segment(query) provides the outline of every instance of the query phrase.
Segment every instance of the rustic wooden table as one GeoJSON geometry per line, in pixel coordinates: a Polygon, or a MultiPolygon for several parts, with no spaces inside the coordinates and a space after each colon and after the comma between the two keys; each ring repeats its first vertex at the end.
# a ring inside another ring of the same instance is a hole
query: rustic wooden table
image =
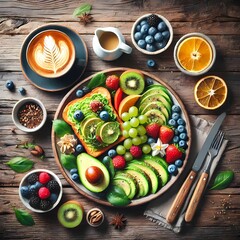
{"type": "Polygon", "coordinates": [[[0,173],[0,239],[129,239],[156,239],[160,238],[177,239],[236,239],[240,237],[240,175],[239,171],[240,139],[240,102],[239,98],[240,82],[240,5],[238,0],[181,1],[149,0],[144,1],[130,0],[103,1],[91,0],[87,1],[92,5],[93,22],[85,26],[72,17],[73,10],[85,1],[58,0],[54,1],[16,0],[8,1],[0,0],[0,70],[1,74],[0,103],[0,154],[1,158],[0,173]],[[38,214],[32,213],[36,225],[32,227],[23,227],[15,218],[13,207],[25,209],[18,196],[18,185],[24,174],[18,174],[12,171],[6,164],[13,156],[27,156],[35,161],[35,168],[46,168],[55,172],[61,179],[64,189],[62,202],[72,199],[77,199],[82,203],[86,211],[98,205],[82,196],[71,187],[64,178],[55,162],[51,145],[51,121],[60,102],[69,89],[53,93],[43,91],[35,87],[23,77],[20,65],[19,54],[24,38],[36,28],[47,23],[57,23],[71,28],[77,32],[86,43],[89,55],[88,65],[82,79],[99,71],[114,67],[125,67],[138,68],[156,75],[171,86],[181,98],[185,105],[189,115],[197,115],[212,122],[224,109],[228,114],[223,126],[226,136],[229,141],[227,148],[216,171],[227,170],[233,170],[235,174],[234,180],[226,190],[208,191],[203,198],[201,206],[192,223],[185,226],[182,233],[178,235],[145,219],[143,215],[146,205],[141,206],[130,209],[116,209],[108,207],[100,206],[104,212],[107,220],[103,226],[97,229],[89,227],[85,221],[79,228],[71,230],[61,227],[58,222],[55,211],[45,214],[38,214]],[[194,100],[193,91],[194,86],[199,77],[192,77],[185,75],[178,70],[174,63],[173,56],[173,49],[176,42],[182,35],[191,32],[201,32],[210,36],[217,48],[217,57],[215,65],[208,74],[213,74],[221,77],[226,80],[229,90],[228,102],[225,106],[217,111],[208,111],[199,107],[194,100]],[[133,22],[140,16],[148,12],[162,14],[171,22],[174,32],[174,38],[171,47],[162,54],[152,57],[158,64],[157,68],[153,70],[147,67],[146,62],[149,57],[138,52],[131,43],[130,34],[133,22]],[[27,134],[15,128],[11,118],[12,107],[22,96],[17,92],[10,92],[5,87],[6,80],[13,80],[17,88],[23,86],[27,92],[26,96],[36,97],[44,102],[48,112],[48,120],[43,130],[35,134],[27,134]],[[124,55],[114,62],[105,62],[98,59],[92,50],[92,41],[94,30],[99,27],[111,26],[119,28],[124,35],[128,44],[133,47],[132,55],[124,55]],[[42,161],[31,156],[28,150],[16,148],[16,144],[34,141],[45,149],[46,159],[42,161]],[[115,212],[122,212],[127,218],[127,226],[122,231],[118,231],[108,224],[115,212]]]}

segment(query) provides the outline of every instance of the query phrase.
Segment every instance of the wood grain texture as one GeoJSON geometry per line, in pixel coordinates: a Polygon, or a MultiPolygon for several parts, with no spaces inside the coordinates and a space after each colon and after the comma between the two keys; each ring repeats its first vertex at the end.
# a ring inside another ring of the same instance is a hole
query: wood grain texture
{"type": "Polygon", "coordinates": [[[239,167],[240,145],[240,99],[239,95],[240,83],[240,3],[236,0],[205,1],[195,0],[127,0],[105,1],[91,0],[87,1],[94,6],[91,11],[94,21],[85,26],[72,16],[73,10],[86,1],[58,0],[14,0],[10,1],[0,0],[0,6],[0,141],[0,239],[51,239],[55,238],[62,239],[133,239],[143,240],[167,239],[240,239],[240,174],[239,167]],[[44,92],[36,88],[25,79],[21,71],[19,57],[21,46],[27,35],[37,27],[52,23],[69,27],[77,32],[86,43],[89,53],[89,62],[82,79],[102,70],[117,67],[124,67],[139,68],[144,71],[150,72],[171,86],[182,100],[188,113],[212,121],[223,111],[227,111],[227,116],[222,127],[229,142],[214,175],[220,171],[229,170],[234,170],[234,180],[227,189],[211,191],[207,190],[202,199],[192,223],[184,225],[182,233],[178,235],[146,219],[143,215],[146,205],[125,209],[115,209],[104,206],[99,206],[105,213],[106,221],[102,228],[90,228],[85,221],[79,228],[70,230],[60,226],[56,216],[56,211],[46,214],[33,214],[36,225],[30,228],[21,226],[17,221],[13,211],[13,206],[24,209],[18,195],[18,186],[24,174],[18,174],[9,169],[6,163],[14,156],[25,156],[31,158],[35,163],[34,168],[48,168],[59,176],[64,188],[62,203],[71,199],[79,200],[83,204],[86,213],[90,208],[97,206],[94,202],[88,200],[75,191],[64,178],[54,159],[50,137],[53,117],[58,106],[62,99],[69,90],[53,93],[44,92]],[[92,38],[96,28],[111,26],[119,28],[125,37],[128,44],[133,47],[130,34],[133,23],[139,16],[150,12],[161,14],[171,22],[174,32],[173,42],[168,50],[160,55],[152,57],[157,63],[157,67],[153,69],[148,68],[146,62],[150,56],[140,54],[134,47],[131,55],[123,55],[117,60],[113,62],[105,62],[98,59],[95,55],[92,48],[92,38]],[[193,77],[185,75],[178,70],[174,63],[173,56],[174,45],[181,36],[190,32],[201,32],[207,34],[214,42],[217,52],[217,60],[209,73],[224,78],[228,86],[228,100],[223,107],[215,111],[208,111],[199,107],[194,100],[193,91],[196,81],[201,77],[193,77]],[[10,114],[14,105],[22,96],[16,91],[21,86],[25,87],[28,96],[33,96],[40,99],[46,106],[48,113],[48,120],[41,132],[33,134],[26,134],[15,128],[10,114]],[[27,149],[16,148],[16,144],[34,141],[45,149],[46,156],[44,160],[33,157],[27,149]],[[127,227],[121,231],[116,230],[109,223],[116,212],[124,213],[127,218],[127,227]],[[13,80],[16,86],[15,92],[8,91],[5,87],[6,80],[13,80]]]}

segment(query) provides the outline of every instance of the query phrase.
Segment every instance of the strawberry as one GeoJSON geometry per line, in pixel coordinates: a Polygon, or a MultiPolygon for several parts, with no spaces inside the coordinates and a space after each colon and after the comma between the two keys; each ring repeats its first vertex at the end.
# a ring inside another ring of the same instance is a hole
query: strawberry
{"type": "Polygon", "coordinates": [[[118,155],[112,158],[113,165],[115,169],[123,169],[125,167],[126,163],[126,161],[124,157],[120,155],[118,155]]]}
{"type": "Polygon", "coordinates": [[[90,104],[90,108],[93,112],[97,112],[101,110],[103,107],[103,103],[97,100],[93,100],[90,104]]]}
{"type": "Polygon", "coordinates": [[[131,146],[130,151],[130,152],[134,158],[141,158],[142,154],[142,149],[138,146],[131,146]]]}
{"type": "Polygon", "coordinates": [[[176,145],[174,144],[169,145],[166,149],[166,162],[170,164],[175,162],[177,159],[181,159],[183,154],[183,150],[176,145]]]}
{"type": "Polygon", "coordinates": [[[156,137],[157,139],[159,135],[160,125],[156,123],[151,123],[147,125],[146,128],[147,135],[151,137],[156,139],[156,137]]]}
{"type": "Polygon", "coordinates": [[[109,89],[113,90],[117,90],[119,87],[119,77],[115,75],[111,75],[107,77],[106,81],[106,85],[109,89]]]}
{"type": "Polygon", "coordinates": [[[159,136],[160,139],[162,143],[169,143],[172,139],[174,136],[174,132],[172,128],[168,126],[164,126],[164,125],[160,127],[159,136]]]}

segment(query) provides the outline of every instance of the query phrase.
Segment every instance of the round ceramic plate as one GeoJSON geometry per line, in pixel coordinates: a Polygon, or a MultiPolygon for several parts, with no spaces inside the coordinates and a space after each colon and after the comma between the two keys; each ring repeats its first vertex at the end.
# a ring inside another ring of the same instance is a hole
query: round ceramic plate
{"type": "MultiPolygon", "coordinates": [[[[160,84],[166,87],[172,98],[173,103],[179,105],[181,108],[182,113],[182,117],[186,123],[186,128],[188,136],[188,147],[185,153],[185,158],[183,162],[183,166],[178,169],[178,174],[175,176],[171,176],[170,179],[166,185],[158,190],[156,194],[148,194],[147,196],[137,199],[133,199],[127,207],[132,206],[136,206],[150,201],[160,196],[170,188],[170,187],[174,185],[176,181],[182,173],[186,165],[188,159],[191,142],[191,132],[189,119],[187,113],[183,104],[181,100],[171,87],[161,80],[153,75],[146,72],[141,71],[145,79],[149,78],[153,80],[155,84],[160,84]]],[[[92,200],[103,205],[112,206],[101,194],[95,194],[87,190],[82,184],[74,182],[71,178],[69,171],[65,169],[62,165],[60,161],[60,151],[57,145],[58,139],[52,130],[52,145],[56,161],[63,175],[72,187],[78,191],[79,193],[92,200]]],[[[54,119],[62,119],[62,114],[65,107],[68,103],[76,98],[76,91],[86,85],[95,74],[85,79],[78,84],[66,94],[66,95],[62,100],[56,112],[54,119]]],[[[103,71],[106,75],[106,76],[114,74],[119,76],[125,71],[130,69],[127,68],[113,68],[115,69],[110,69],[103,71]]]]}
{"type": "Polygon", "coordinates": [[[88,54],[86,46],[84,42],[77,33],[70,29],[64,26],[58,25],[45,25],[35,30],[28,35],[23,44],[21,50],[20,57],[21,65],[23,73],[27,80],[28,80],[34,85],[38,88],[43,90],[52,92],[57,91],[63,90],[70,87],[80,80],[80,78],[84,72],[87,65],[88,59],[88,54]],[[27,47],[32,38],[36,35],[41,32],[49,29],[61,31],[62,32],[69,36],[73,43],[75,48],[76,54],[76,58],[74,63],[71,69],[64,75],[60,77],[48,79],[49,78],[42,77],[33,71],[29,65],[27,61],[26,55],[27,47]]]}

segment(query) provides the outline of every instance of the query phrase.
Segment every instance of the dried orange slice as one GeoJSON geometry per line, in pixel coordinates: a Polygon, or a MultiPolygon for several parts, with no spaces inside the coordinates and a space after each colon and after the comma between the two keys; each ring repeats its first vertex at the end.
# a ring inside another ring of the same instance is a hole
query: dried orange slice
{"type": "Polygon", "coordinates": [[[204,38],[196,36],[192,36],[185,39],[179,44],[177,51],[177,58],[180,65],[183,68],[187,71],[192,72],[200,72],[204,70],[211,64],[213,56],[213,52],[211,47],[209,43],[204,38]]]}
{"type": "Polygon", "coordinates": [[[199,80],[195,86],[194,92],[194,96],[197,103],[202,107],[206,109],[213,110],[221,106],[225,101],[227,97],[227,86],[224,80],[216,76],[208,76],[199,80]]]}

